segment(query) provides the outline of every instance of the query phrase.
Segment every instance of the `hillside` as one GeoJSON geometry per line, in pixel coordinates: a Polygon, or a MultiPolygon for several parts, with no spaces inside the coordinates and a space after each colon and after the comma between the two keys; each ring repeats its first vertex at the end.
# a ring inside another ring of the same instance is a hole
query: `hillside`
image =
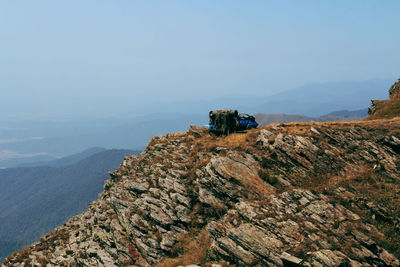
{"type": "MultiPolygon", "coordinates": [[[[37,167],[13,168],[0,170],[0,258],[7,256],[12,252],[20,249],[25,245],[39,239],[41,235],[47,233],[63,223],[69,218],[86,209],[88,204],[95,199],[102,190],[103,185],[108,176],[107,172],[115,169],[125,156],[136,152],[129,150],[106,150],[90,156],[68,166],[56,167],[41,166],[37,167]]],[[[56,163],[67,162],[73,158],[68,157],[56,163]]]]}
{"type": "Polygon", "coordinates": [[[88,210],[72,218],[65,224],[35,243],[8,257],[2,266],[21,266],[28,264],[59,266],[173,266],[189,264],[201,264],[207,267],[216,262],[224,266],[277,266],[302,264],[316,266],[399,266],[400,250],[400,176],[400,119],[356,122],[278,124],[224,137],[211,137],[204,128],[192,128],[186,133],[169,134],[162,137],[154,137],[140,156],[127,156],[118,169],[112,173],[98,199],[90,204],[88,210]]]}
{"type": "Polygon", "coordinates": [[[399,117],[400,115],[400,79],[398,79],[398,81],[392,85],[389,89],[389,99],[385,100],[372,100],[371,106],[370,107],[368,111],[369,115],[368,119],[388,118],[399,117]]]}

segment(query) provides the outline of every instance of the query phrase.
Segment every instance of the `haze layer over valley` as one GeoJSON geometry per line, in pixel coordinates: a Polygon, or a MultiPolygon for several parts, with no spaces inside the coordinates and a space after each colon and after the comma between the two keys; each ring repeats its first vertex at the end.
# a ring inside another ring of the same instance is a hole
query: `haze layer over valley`
{"type": "MultiPolygon", "coordinates": [[[[362,82],[340,82],[309,85],[290,90],[274,95],[255,98],[251,96],[243,97],[230,96],[226,98],[212,99],[205,101],[166,102],[157,106],[150,106],[146,109],[136,110],[121,114],[112,114],[108,117],[74,117],[70,118],[53,116],[49,118],[16,118],[4,120],[0,120],[0,168],[18,166],[25,163],[50,160],[76,153],[88,148],[98,146],[108,148],[113,148],[142,150],[152,136],[165,134],[171,132],[185,131],[189,124],[202,125],[208,124],[208,111],[214,109],[238,109],[242,112],[268,114],[273,113],[307,115],[309,119],[300,116],[292,117],[291,121],[303,121],[318,120],[317,117],[342,110],[351,110],[366,109],[373,97],[383,99],[387,97],[386,89],[391,84],[392,80],[371,80],[362,82]],[[153,114],[135,115],[149,111],[153,108],[153,114]]],[[[325,116],[325,120],[349,120],[340,116],[333,117],[325,116]]],[[[360,119],[368,114],[364,113],[352,119],[360,119]]],[[[281,121],[275,119],[270,122],[288,122],[281,117],[281,121]]]]}

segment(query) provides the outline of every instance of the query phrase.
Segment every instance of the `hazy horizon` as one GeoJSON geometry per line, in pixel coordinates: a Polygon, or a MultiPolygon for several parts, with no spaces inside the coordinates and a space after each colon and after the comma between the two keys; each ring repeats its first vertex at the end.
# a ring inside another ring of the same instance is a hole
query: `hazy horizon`
{"type": "MultiPolygon", "coordinates": [[[[377,79],[393,79],[399,76],[398,65],[400,54],[396,53],[400,39],[396,13],[400,6],[398,1],[338,1],[332,2],[310,1],[306,3],[297,1],[164,1],[55,1],[46,0],[30,1],[10,1],[0,0],[0,92],[0,114],[2,118],[19,117],[78,117],[111,116],[147,108],[155,112],[162,112],[157,107],[184,101],[206,101],[210,99],[223,99],[234,96],[249,96],[254,98],[271,95],[307,84],[341,81],[363,81],[377,79]]],[[[190,112],[189,106],[183,112],[190,112]]]]}

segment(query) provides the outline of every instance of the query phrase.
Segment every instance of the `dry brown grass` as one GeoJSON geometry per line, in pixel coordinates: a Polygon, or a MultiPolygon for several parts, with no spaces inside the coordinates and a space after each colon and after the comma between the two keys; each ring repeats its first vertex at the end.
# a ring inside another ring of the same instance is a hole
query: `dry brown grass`
{"type": "Polygon", "coordinates": [[[209,234],[207,230],[203,229],[195,238],[187,236],[180,240],[174,247],[174,249],[178,254],[183,253],[182,255],[176,258],[168,258],[164,260],[160,263],[156,264],[155,267],[173,267],[181,265],[196,264],[204,264],[207,260],[207,252],[210,246],[210,238],[209,234]]]}
{"type": "Polygon", "coordinates": [[[323,176],[309,177],[311,178],[307,180],[303,180],[303,182],[300,186],[318,191],[336,188],[344,184],[344,183],[348,184],[352,184],[356,182],[364,181],[366,183],[375,183],[377,178],[375,172],[368,166],[354,166],[354,169],[350,172],[348,172],[344,175],[339,175],[327,174],[323,176]]]}
{"type": "Polygon", "coordinates": [[[246,141],[248,136],[248,132],[244,132],[246,133],[233,133],[227,136],[223,136],[219,137],[215,136],[205,135],[198,139],[194,140],[195,144],[195,146],[204,151],[209,151],[214,148],[218,147],[230,149],[241,147],[246,144],[246,141]]]}
{"type": "Polygon", "coordinates": [[[388,118],[399,117],[400,115],[400,92],[398,92],[394,94],[387,100],[375,100],[376,110],[375,114],[371,115],[367,117],[367,120],[371,120],[384,118],[388,118]]]}
{"type": "Polygon", "coordinates": [[[388,102],[383,105],[382,104],[382,108],[378,110],[375,114],[372,115],[367,118],[368,120],[372,120],[382,118],[391,118],[400,116],[400,101],[396,101],[388,100],[388,102]]]}
{"type": "Polygon", "coordinates": [[[386,135],[393,135],[400,136],[400,115],[399,117],[385,118],[377,118],[379,119],[368,118],[362,121],[344,121],[322,122],[312,122],[308,123],[298,122],[274,124],[257,129],[257,133],[263,129],[271,130],[272,127],[279,127],[279,132],[283,134],[299,135],[304,136],[316,136],[311,131],[312,127],[316,129],[328,129],[343,130],[347,130],[355,128],[361,128],[373,132],[372,134],[384,131],[386,135]]]}
{"type": "Polygon", "coordinates": [[[224,138],[218,139],[215,143],[215,145],[220,146],[225,146],[231,148],[237,147],[242,145],[246,143],[247,133],[234,133],[229,135],[224,138]]]}
{"type": "Polygon", "coordinates": [[[383,247],[393,253],[400,258],[400,233],[397,229],[395,224],[400,216],[400,184],[395,182],[381,174],[379,168],[373,169],[367,166],[359,166],[359,168],[340,176],[328,174],[324,176],[315,177],[303,183],[302,187],[314,190],[329,195],[331,199],[331,203],[339,202],[354,212],[361,216],[363,221],[373,224],[386,236],[383,239],[377,235],[375,239],[383,247]],[[372,211],[368,208],[354,199],[345,200],[335,194],[335,190],[339,187],[345,188],[354,194],[356,198],[373,203],[377,207],[381,207],[385,209],[386,213],[384,218],[375,218],[372,211]],[[356,201],[356,205],[354,205],[353,201],[356,201]]]}

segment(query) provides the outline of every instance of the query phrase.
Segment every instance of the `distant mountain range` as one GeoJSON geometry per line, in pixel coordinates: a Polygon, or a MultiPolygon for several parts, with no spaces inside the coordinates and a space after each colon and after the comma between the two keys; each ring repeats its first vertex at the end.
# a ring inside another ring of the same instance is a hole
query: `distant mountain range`
{"type": "Polygon", "coordinates": [[[259,113],[255,114],[256,120],[260,126],[264,126],[268,125],[272,123],[277,123],[300,122],[309,122],[313,121],[317,122],[336,121],[355,121],[360,120],[364,118],[368,115],[368,109],[362,109],[353,111],[343,110],[334,112],[318,117],[312,117],[300,115],[278,114],[265,114],[259,113]]]}
{"type": "Polygon", "coordinates": [[[99,147],[96,147],[85,150],[82,152],[68,156],[59,159],[48,161],[44,161],[25,163],[20,164],[16,167],[29,167],[42,166],[57,167],[68,166],[88,157],[101,152],[106,151],[106,149],[104,148],[99,147]]]}
{"type": "Polygon", "coordinates": [[[147,113],[155,112],[180,113],[205,114],[208,110],[219,109],[237,109],[242,112],[251,113],[262,113],[275,114],[279,113],[292,114],[301,114],[307,116],[318,117],[328,113],[340,110],[354,110],[366,108],[370,105],[371,99],[386,99],[388,95],[387,90],[396,79],[373,79],[375,80],[357,81],[342,81],[318,83],[311,83],[274,94],[270,94],[261,92],[257,95],[251,94],[244,87],[241,95],[229,94],[223,97],[215,98],[211,96],[206,96],[200,100],[168,102],[158,103],[141,110],[147,113]]]}
{"type": "Polygon", "coordinates": [[[109,178],[108,172],[117,169],[124,156],[140,153],[138,151],[113,149],[107,150],[100,148],[93,148],[78,154],[67,157],[50,162],[46,162],[46,166],[11,168],[0,170],[0,259],[14,251],[20,249],[66,221],[70,217],[86,209],[89,203],[97,198],[98,193],[102,192],[104,181],[109,178]]]}
{"type": "Polygon", "coordinates": [[[43,166],[56,167],[66,166],[77,162],[82,159],[86,158],[92,155],[106,150],[105,148],[95,147],[86,150],[82,152],[68,156],[60,158],[59,159],[51,156],[45,155],[34,156],[30,157],[18,158],[12,158],[0,161],[0,167],[4,168],[27,167],[43,166]]]}
{"type": "Polygon", "coordinates": [[[353,110],[367,108],[370,104],[372,99],[386,99],[388,95],[387,90],[393,82],[393,80],[370,80],[368,81],[332,82],[316,84],[309,84],[265,98],[265,102],[261,104],[253,106],[249,110],[254,113],[274,113],[301,114],[307,116],[318,117],[331,112],[339,110],[353,110]]]}
{"type": "MultiPolygon", "coordinates": [[[[343,110],[356,110],[368,108],[371,99],[387,99],[387,90],[394,80],[388,79],[386,80],[374,80],[355,82],[332,82],[306,85],[269,96],[247,94],[244,89],[242,95],[228,95],[223,98],[216,99],[211,96],[202,100],[156,103],[142,110],[132,106],[130,113],[116,114],[107,118],[100,118],[84,119],[80,118],[43,120],[16,120],[0,121],[0,168],[16,166],[52,160],[81,151],[89,147],[98,147],[140,150],[144,148],[152,136],[165,134],[169,132],[182,132],[188,129],[189,124],[202,125],[208,124],[208,111],[214,109],[237,109],[241,112],[271,114],[301,114],[302,118],[297,120],[310,121],[329,113],[343,110]]],[[[288,120],[287,115],[274,115],[275,119],[288,120]]],[[[341,114],[333,113],[329,116],[341,116],[341,114]]]]}

